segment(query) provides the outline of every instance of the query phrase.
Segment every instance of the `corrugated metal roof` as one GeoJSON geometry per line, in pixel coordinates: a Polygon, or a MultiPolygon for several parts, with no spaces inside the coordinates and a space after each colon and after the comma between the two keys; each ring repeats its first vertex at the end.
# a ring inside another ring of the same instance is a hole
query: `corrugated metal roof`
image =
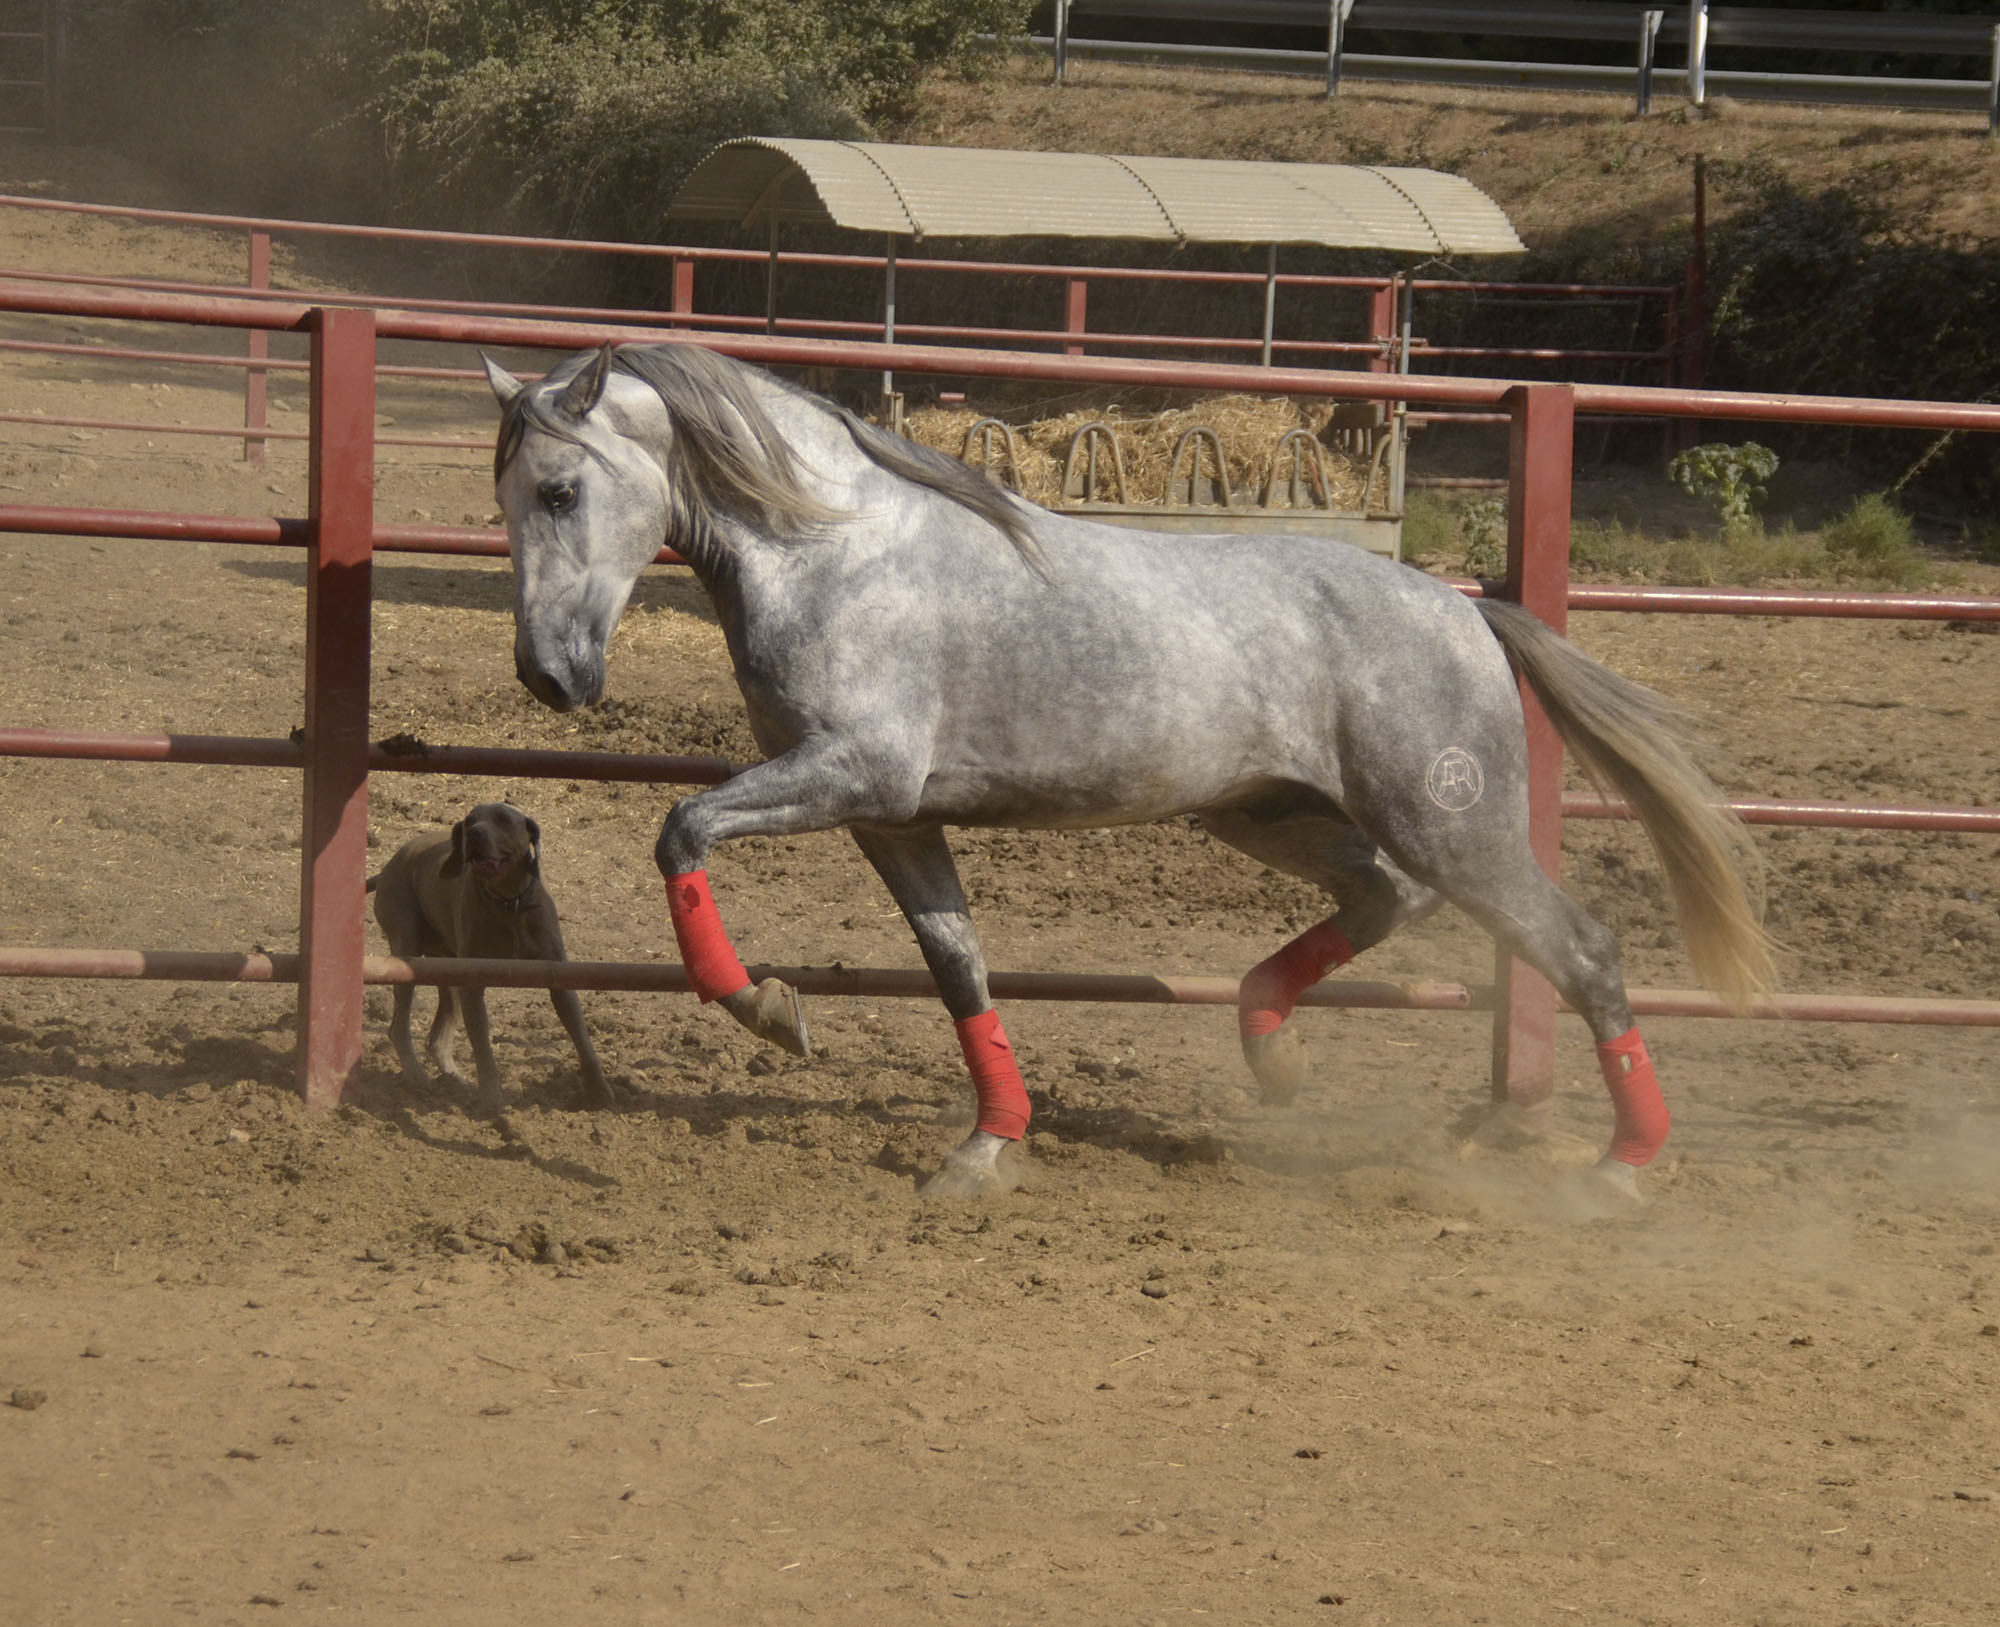
{"type": "Polygon", "coordinates": [[[1200,242],[1305,244],[1426,254],[1499,254],[1525,251],[1503,211],[1477,187],[1457,176],[1423,169],[1028,152],[783,138],[740,138],[715,147],[689,177],[669,210],[669,219],[729,219],[746,227],[772,219],[905,236],[1058,236],[1200,242]]]}

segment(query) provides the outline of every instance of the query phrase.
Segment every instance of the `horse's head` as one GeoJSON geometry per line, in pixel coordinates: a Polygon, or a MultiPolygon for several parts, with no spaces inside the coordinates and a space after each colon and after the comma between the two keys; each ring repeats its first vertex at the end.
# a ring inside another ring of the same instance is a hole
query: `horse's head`
{"type": "Polygon", "coordinates": [[[486,358],[487,375],[503,410],[495,463],[496,494],[508,532],[515,576],[516,668],[518,677],[540,701],[560,712],[595,702],[603,693],[607,644],[642,569],[654,558],[668,528],[666,475],[653,450],[666,442],[665,412],[658,394],[634,378],[611,371],[611,346],[559,366],[538,384],[524,384],[486,358]]]}

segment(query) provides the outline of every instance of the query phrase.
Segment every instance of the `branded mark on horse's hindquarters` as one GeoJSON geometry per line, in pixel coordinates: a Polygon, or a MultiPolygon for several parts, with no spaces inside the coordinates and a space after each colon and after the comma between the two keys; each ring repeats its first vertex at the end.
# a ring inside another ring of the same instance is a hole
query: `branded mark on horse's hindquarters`
{"type": "Polygon", "coordinates": [[[1483,795],[1483,773],[1476,759],[1466,750],[1455,746],[1447,748],[1438,755],[1427,772],[1426,789],[1434,803],[1449,812],[1462,812],[1474,806],[1483,795]]]}

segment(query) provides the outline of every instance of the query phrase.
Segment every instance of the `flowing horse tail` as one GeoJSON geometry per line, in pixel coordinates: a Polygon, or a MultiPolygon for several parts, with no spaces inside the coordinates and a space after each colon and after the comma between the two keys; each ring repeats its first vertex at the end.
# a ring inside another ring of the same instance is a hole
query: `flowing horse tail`
{"type": "Polygon", "coordinates": [[[1510,603],[1482,599],[1476,603],[1514,672],[1532,688],[1557,731],[1595,782],[1621,794],[1638,814],[1663,866],[1699,980],[1737,1013],[1774,989],[1773,943],[1761,925],[1761,908],[1745,877],[1761,880],[1761,864],[1741,822],[1721,805],[1721,793],[1693,759],[1691,727],[1684,713],[1665,697],[1617,675],[1585,655],[1529,612],[1510,603]]]}

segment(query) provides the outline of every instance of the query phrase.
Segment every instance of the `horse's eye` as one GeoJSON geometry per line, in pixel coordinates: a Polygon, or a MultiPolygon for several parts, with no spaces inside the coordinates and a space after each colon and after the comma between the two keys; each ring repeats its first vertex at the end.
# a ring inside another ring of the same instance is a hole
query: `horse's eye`
{"type": "Polygon", "coordinates": [[[576,501],[577,489],[574,483],[566,481],[547,482],[540,487],[539,495],[547,508],[553,512],[563,512],[572,508],[576,501]]]}

